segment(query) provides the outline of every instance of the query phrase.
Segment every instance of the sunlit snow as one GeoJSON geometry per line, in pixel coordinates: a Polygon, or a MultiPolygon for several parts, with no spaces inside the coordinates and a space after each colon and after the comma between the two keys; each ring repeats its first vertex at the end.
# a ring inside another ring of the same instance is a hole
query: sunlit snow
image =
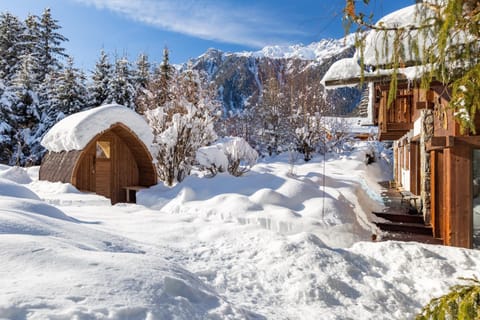
{"type": "Polygon", "coordinates": [[[79,192],[72,185],[38,181],[38,168],[23,169],[0,166],[0,318],[17,319],[411,319],[432,298],[445,292],[462,277],[477,275],[480,268],[480,251],[440,246],[389,241],[372,243],[371,234],[378,234],[369,211],[381,208],[377,181],[389,179],[390,173],[382,158],[386,151],[378,144],[360,143],[350,154],[318,156],[309,162],[289,163],[288,154],[262,160],[243,176],[236,177],[223,173],[211,178],[198,172],[172,188],[158,185],[138,193],[138,204],[119,204],[112,206],[101,196],[79,192]],[[378,160],[367,167],[364,156],[374,148],[378,160]]]}

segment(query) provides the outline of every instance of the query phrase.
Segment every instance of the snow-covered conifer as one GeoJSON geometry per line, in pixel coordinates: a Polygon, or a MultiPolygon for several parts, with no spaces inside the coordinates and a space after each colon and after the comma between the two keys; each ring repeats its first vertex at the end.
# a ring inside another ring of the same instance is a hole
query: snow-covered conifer
{"type": "Polygon", "coordinates": [[[89,93],[89,105],[92,107],[96,107],[101,105],[107,102],[108,97],[109,93],[109,82],[112,76],[113,72],[113,67],[109,60],[107,53],[102,49],[98,61],[96,62],[92,77],[92,81],[88,89],[89,93]]]}
{"type": "Polygon", "coordinates": [[[60,70],[62,66],[61,58],[67,57],[65,50],[61,45],[61,43],[69,40],[57,31],[61,28],[57,20],[53,19],[50,9],[46,8],[40,18],[39,26],[38,49],[38,60],[40,65],[39,74],[39,80],[43,81],[47,73],[60,70]]]}
{"type": "Polygon", "coordinates": [[[18,18],[9,13],[2,13],[0,16],[0,78],[7,82],[6,85],[13,78],[20,64],[20,58],[22,55],[22,48],[21,35],[24,29],[24,26],[18,18]]]}
{"type": "Polygon", "coordinates": [[[134,87],[132,73],[130,68],[130,64],[127,58],[123,57],[124,58],[117,58],[114,65],[113,75],[109,83],[107,103],[117,103],[125,106],[131,109],[135,110],[135,89],[134,87]]]}
{"type": "Polygon", "coordinates": [[[24,55],[21,64],[13,80],[13,89],[15,93],[15,98],[11,108],[11,125],[14,129],[13,139],[12,143],[14,152],[13,157],[10,162],[12,164],[19,164],[34,163],[38,161],[37,156],[31,153],[32,145],[34,142],[32,138],[33,134],[37,128],[39,120],[39,102],[36,90],[37,86],[35,75],[32,69],[32,55],[24,55]]]}
{"type": "Polygon", "coordinates": [[[15,94],[9,90],[10,88],[5,85],[4,81],[0,78],[0,150],[3,150],[0,154],[0,163],[9,163],[13,153],[12,142],[13,129],[11,125],[11,112],[12,114],[11,105],[15,98],[15,94]]]}
{"type": "Polygon", "coordinates": [[[166,47],[163,52],[163,60],[154,71],[144,90],[138,92],[137,100],[136,100],[138,112],[142,114],[148,110],[150,110],[165,106],[168,103],[175,99],[175,92],[174,88],[178,79],[178,73],[173,66],[170,66],[168,50],[166,47]]]}
{"type": "Polygon", "coordinates": [[[72,58],[67,58],[67,64],[63,71],[59,73],[56,82],[55,88],[52,99],[53,108],[56,114],[60,114],[69,115],[80,111],[86,107],[87,93],[85,83],[85,75],[78,69],[74,67],[72,58]]]}
{"type": "Polygon", "coordinates": [[[136,68],[133,73],[133,79],[134,85],[136,90],[143,90],[146,88],[151,76],[150,70],[151,66],[150,62],[148,60],[148,56],[143,53],[138,56],[138,58],[136,62],[136,68]]]}

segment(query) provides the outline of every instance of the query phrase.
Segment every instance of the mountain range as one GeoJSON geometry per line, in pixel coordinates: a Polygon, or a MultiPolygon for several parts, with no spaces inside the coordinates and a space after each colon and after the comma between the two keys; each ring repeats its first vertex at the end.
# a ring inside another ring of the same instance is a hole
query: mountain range
{"type": "Polygon", "coordinates": [[[340,59],[353,56],[355,50],[353,35],[340,39],[326,39],[307,45],[277,46],[268,46],[258,51],[250,52],[227,53],[216,49],[210,49],[202,55],[188,62],[192,68],[206,72],[209,80],[213,82],[220,95],[224,111],[236,113],[251,105],[255,105],[261,102],[263,91],[267,80],[273,78],[278,80],[282,88],[298,95],[303,94],[317,95],[323,97],[328,97],[330,115],[347,114],[352,111],[359,102],[361,93],[358,89],[350,88],[331,90],[325,93],[320,81],[332,63],[340,59]]]}

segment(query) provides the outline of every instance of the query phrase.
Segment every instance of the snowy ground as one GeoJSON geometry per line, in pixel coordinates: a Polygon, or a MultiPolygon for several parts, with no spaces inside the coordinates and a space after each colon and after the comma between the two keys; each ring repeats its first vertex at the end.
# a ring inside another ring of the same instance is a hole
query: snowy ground
{"type": "Polygon", "coordinates": [[[139,205],[126,204],[110,205],[107,199],[95,195],[79,193],[72,185],[37,181],[38,168],[23,169],[0,166],[0,319],[408,319],[413,317],[428,300],[445,292],[462,277],[477,275],[480,268],[480,251],[401,242],[371,242],[371,235],[379,233],[371,223],[370,210],[380,208],[377,181],[388,178],[380,161],[366,167],[364,163],[366,145],[362,144],[352,155],[334,158],[317,159],[290,167],[286,156],[273,158],[258,164],[247,175],[237,178],[222,174],[212,178],[192,176],[172,189],[156,186],[139,194],[139,205]]]}

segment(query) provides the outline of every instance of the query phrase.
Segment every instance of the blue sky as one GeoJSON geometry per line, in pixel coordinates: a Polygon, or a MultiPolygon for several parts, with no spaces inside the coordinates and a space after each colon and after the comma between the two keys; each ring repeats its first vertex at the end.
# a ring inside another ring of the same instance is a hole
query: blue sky
{"type": "MultiPolygon", "coordinates": [[[[7,11],[18,16],[23,20],[28,13],[40,15],[46,7],[51,8],[52,14],[62,27],[61,33],[70,40],[64,45],[79,67],[91,70],[103,47],[111,56],[116,54],[120,56],[127,55],[132,61],[141,53],[147,53],[153,63],[161,61],[163,47],[167,46],[170,50],[172,63],[184,63],[190,58],[199,56],[209,48],[215,48],[229,52],[257,50],[267,45],[306,44],[326,38],[338,38],[344,35],[341,17],[345,0],[0,0],[0,11],[7,11]]],[[[415,0],[371,0],[368,12],[373,11],[378,18],[397,9],[413,4],[415,0]]]]}

